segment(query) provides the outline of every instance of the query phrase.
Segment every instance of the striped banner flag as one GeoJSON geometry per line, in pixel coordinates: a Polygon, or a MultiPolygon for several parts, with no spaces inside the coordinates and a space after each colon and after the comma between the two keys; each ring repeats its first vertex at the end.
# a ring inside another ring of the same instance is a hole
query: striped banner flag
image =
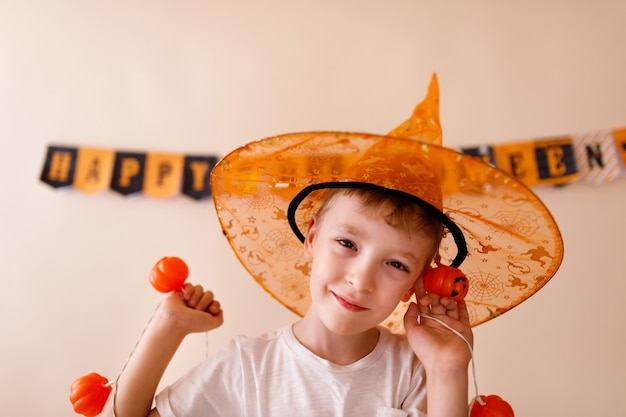
{"type": "Polygon", "coordinates": [[[616,149],[617,147],[617,153],[620,157],[621,161],[620,167],[622,176],[626,176],[626,128],[622,128],[613,130],[612,129],[613,140],[614,138],[616,149]]]}
{"type": "Polygon", "coordinates": [[[574,149],[576,163],[579,173],[579,180],[586,183],[596,185],[608,182],[616,178],[619,174],[620,168],[614,140],[611,130],[606,129],[573,135],[574,149]]]}

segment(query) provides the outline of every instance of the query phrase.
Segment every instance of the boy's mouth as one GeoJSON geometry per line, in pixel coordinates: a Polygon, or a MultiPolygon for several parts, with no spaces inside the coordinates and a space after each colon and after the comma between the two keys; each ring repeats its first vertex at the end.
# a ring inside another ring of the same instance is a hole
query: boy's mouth
{"type": "Polygon", "coordinates": [[[363,311],[368,310],[368,309],[360,305],[333,292],[331,292],[339,304],[340,306],[349,311],[354,312],[359,312],[363,311]]]}

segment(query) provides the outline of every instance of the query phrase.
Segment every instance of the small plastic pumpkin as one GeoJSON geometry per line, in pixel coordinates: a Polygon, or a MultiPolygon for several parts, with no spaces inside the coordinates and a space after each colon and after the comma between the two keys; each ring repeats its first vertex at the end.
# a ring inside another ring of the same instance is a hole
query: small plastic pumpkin
{"type": "Polygon", "coordinates": [[[166,293],[173,291],[179,291],[183,288],[185,280],[187,279],[189,272],[187,265],[183,260],[177,257],[164,257],[155,264],[150,274],[150,281],[153,287],[159,292],[166,293]]]}
{"type": "Polygon", "coordinates": [[[425,273],[423,277],[424,288],[427,292],[437,294],[442,297],[451,297],[457,302],[463,299],[467,294],[469,287],[469,280],[461,270],[451,266],[441,265],[434,268],[429,268],[425,273]]]}
{"type": "Polygon", "coordinates": [[[93,417],[100,414],[105,404],[112,389],[112,386],[106,378],[94,372],[83,376],[74,381],[70,388],[70,402],[72,403],[74,411],[87,417],[93,417]]]}
{"type": "Polygon", "coordinates": [[[470,417],[514,417],[514,412],[510,404],[497,395],[481,395],[480,397],[484,403],[484,405],[477,401],[473,401],[473,406],[471,403],[471,410],[470,417]]]}

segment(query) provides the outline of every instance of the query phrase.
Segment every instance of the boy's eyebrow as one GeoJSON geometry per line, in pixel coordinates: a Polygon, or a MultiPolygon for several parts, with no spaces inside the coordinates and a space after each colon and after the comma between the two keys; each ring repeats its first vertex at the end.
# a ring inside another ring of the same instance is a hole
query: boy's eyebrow
{"type": "Polygon", "coordinates": [[[419,259],[418,258],[413,251],[399,251],[399,254],[404,257],[409,258],[413,261],[417,263],[419,259]]]}

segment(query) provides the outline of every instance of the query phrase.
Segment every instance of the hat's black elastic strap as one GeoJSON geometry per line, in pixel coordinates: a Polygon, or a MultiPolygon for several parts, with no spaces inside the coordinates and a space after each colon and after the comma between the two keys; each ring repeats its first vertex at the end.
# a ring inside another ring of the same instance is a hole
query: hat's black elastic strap
{"type": "Polygon", "coordinates": [[[299,228],[295,218],[295,214],[297,209],[305,198],[313,192],[322,189],[353,188],[372,190],[385,193],[407,199],[421,206],[440,221],[451,233],[457,247],[457,255],[449,266],[459,267],[467,256],[468,252],[464,235],[458,225],[442,212],[434,206],[415,196],[398,190],[394,190],[373,184],[360,182],[324,182],[310,185],[301,190],[292,200],[289,205],[287,212],[288,221],[292,230],[301,242],[304,242],[305,236],[299,228]]]}

